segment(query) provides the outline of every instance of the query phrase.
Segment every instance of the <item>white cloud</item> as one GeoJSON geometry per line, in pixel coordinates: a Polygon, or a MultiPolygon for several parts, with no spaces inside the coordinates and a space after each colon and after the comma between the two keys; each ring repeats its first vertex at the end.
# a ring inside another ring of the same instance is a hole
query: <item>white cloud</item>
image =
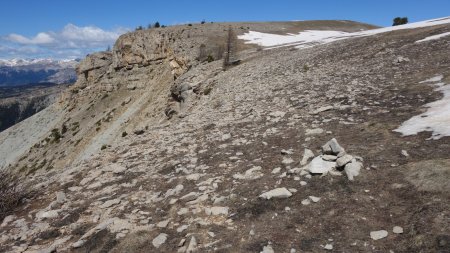
{"type": "Polygon", "coordinates": [[[79,27],[72,24],[67,24],[63,29],[61,33],[61,38],[71,41],[77,41],[100,42],[105,42],[109,41],[116,40],[120,33],[116,31],[105,31],[97,27],[93,26],[79,27]]]}
{"type": "Polygon", "coordinates": [[[55,42],[55,39],[50,35],[46,33],[42,32],[36,35],[36,36],[32,38],[28,38],[24,36],[17,34],[11,34],[7,36],[7,39],[11,41],[11,42],[15,42],[21,44],[29,45],[33,44],[37,45],[42,44],[49,44],[55,42]]]}
{"type": "Polygon", "coordinates": [[[120,35],[130,30],[123,27],[111,30],[104,30],[95,26],[88,26],[80,27],[73,24],[68,24],[61,30],[56,32],[54,31],[41,32],[33,36],[28,37],[15,33],[0,37],[0,48],[8,47],[13,49],[9,53],[3,52],[6,50],[0,50],[0,59],[6,55],[10,56],[13,55],[21,57],[23,55],[30,58],[38,57],[34,53],[44,54],[48,57],[56,57],[61,58],[65,56],[71,56],[83,57],[87,54],[95,51],[104,50],[109,46],[112,46],[120,35]]]}

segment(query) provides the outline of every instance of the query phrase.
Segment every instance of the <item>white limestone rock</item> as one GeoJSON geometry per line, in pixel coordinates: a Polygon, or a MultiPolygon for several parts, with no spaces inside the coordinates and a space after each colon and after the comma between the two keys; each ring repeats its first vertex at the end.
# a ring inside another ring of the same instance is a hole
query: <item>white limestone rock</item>
{"type": "Polygon", "coordinates": [[[370,232],[370,237],[374,240],[379,240],[384,238],[388,236],[388,232],[385,230],[381,230],[377,231],[374,231],[370,232]]]}
{"type": "Polygon", "coordinates": [[[313,159],[308,166],[308,169],[310,173],[317,174],[322,174],[327,173],[336,167],[336,162],[331,162],[323,160],[322,157],[318,156],[313,159]]]}
{"type": "Polygon", "coordinates": [[[246,170],[244,174],[238,173],[234,175],[233,174],[233,178],[241,180],[252,180],[256,179],[261,178],[264,174],[261,172],[262,168],[261,166],[256,166],[252,168],[247,170],[246,170]]]}
{"type": "Polygon", "coordinates": [[[168,237],[168,235],[164,233],[162,233],[160,234],[152,240],[152,243],[155,248],[159,248],[161,245],[165,243],[168,237]]]}
{"type": "Polygon", "coordinates": [[[288,198],[292,196],[292,194],[290,191],[283,187],[284,188],[277,188],[264,193],[259,196],[261,198],[269,200],[269,199],[276,198],[288,198]]]}
{"type": "Polygon", "coordinates": [[[303,157],[300,163],[301,166],[305,166],[309,161],[310,159],[314,158],[315,154],[314,156],[313,150],[312,152],[310,149],[304,149],[303,157]]]}
{"type": "Polygon", "coordinates": [[[352,181],[354,180],[354,177],[359,175],[362,168],[363,168],[363,164],[360,162],[359,162],[354,159],[349,163],[345,165],[344,170],[349,180],[352,181]]]}

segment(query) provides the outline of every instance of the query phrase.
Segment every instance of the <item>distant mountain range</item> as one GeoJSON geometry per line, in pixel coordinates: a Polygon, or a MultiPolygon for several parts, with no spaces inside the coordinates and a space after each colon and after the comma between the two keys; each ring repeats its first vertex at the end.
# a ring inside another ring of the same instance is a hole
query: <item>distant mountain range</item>
{"type": "Polygon", "coordinates": [[[79,59],[62,60],[44,59],[18,59],[4,60],[0,59],[0,86],[15,86],[40,83],[68,84],[76,81],[76,77],[75,66],[79,63],[79,59]]]}

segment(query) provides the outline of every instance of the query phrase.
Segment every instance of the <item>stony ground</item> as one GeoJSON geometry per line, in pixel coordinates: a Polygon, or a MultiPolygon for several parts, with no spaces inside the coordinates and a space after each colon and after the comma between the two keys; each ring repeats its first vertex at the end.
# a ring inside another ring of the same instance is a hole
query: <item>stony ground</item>
{"type": "Polygon", "coordinates": [[[429,141],[430,132],[404,137],[393,131],[408,119],[426,110],[423,106],[442,97],[430,84],[419,82],[438,75],[444,75],[443,82],[450,83],[449,37],[427,43],[413,43],[430,35],[450,31],[449,25],[386,34],[343,41],[301,50],[287,48],[265,51],[249,49],[240,65],[223,72],[220,61],[198,64],[178,78],[175,84],[190,84],[180,104],[173,102],[174,115],[121,138],[118,142],[79,164],[33,175],[35,194],[11,216],[6,217],[0,227],[0,250],[7,252],[323,252],[450,252],[450,197],[448,183],[450,176],[450,137],[429,141]],[[345,154],[322,149],[333,137],[350,156],[350,164],[362,164],[358,175],[350,180],[348,164],[320,175],[307,165],[311,158],[337,160],[330,155],[319,157],[324,151],[341,157],[345,154]]]}

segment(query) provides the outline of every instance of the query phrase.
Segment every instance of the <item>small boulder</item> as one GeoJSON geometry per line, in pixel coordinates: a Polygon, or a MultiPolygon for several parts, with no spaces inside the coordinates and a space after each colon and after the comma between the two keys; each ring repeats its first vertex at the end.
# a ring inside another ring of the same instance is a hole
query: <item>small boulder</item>
{"type": "Polygon", "coordinates": [[[336,160],[336,164],[339,168],[344,166],[350,162],[352,161],[353,157],[353,156],[347,154],[345,155],[344,155],[336,160]]]}
{"type": "Polygon", "coordinates": [[[393,229],[393,233],[398,234],[402,234],[404,231],[402,227],[398,226],[394,226],[393,229]]]}
{"type": "Polygon", "coordinates": [[[323,157],[317,156],[319,157],[315,157],[308,166],[308,169],[310,173],[317,174],[322,174],[327,173],[331,170],[336,167],[336,163],[334,162],[325,161],[321,158],[323,157]]]}
{"type": "Polygon", "coordinates": [[[322,147],[323,154],[326,154],[337,155],[340,153],[345,151],[344,148],[341,147],[335,138],[334,138],[329,141],[323,146],[322,147]]]}
{"type": "Polygon", "coordinates": [[[271,245],[266,245],[268,246],[264,246],[262,251],[259,253],[275,253],[275,252],[272,247],[271,245]]]}
{"type": "Polygon", "coordinates": [[[304,149],[303,157],[300,163],[300,165],[304,166],[305,165],[309,162],[310,159],[314,158],[315,155],[314,155],[313,151],[309,150],[311,149],[304,149]]]}
{"type": "Polygon", "coordinates": [[[344,168],[345,174],[346,172],[347,178],[351,181],[353,181],[355,176],[358,176],[363,166],[363,164],[362,163],[357,161],[354,158],[351,162],[346,164],[344,168]]]}
{"type": "Polygon", "coordinates": [[[60,204],[64,204],[65,203],[67,199],[65,193],[63,192],[57,192],[56,195],[56,202],[60,204]]]}
{"type": "Polygon", "coordinates": [[[157,236],[157,237],[152,240],[152,243],[155,248],[159,248],[161,245],[165,243],[168,237],[168,235],[164,233],[162,233],[157,236]]]}
{"type": "Polygon", "coordinates": [[[373,240],[377,240],[382,239],[388,236],[388,232],[385,230],[381,230],[377,231],[374,231],[370,232],[370,236],[373,240]]]}
{"type": "Polygon", "coordinates": [[[264,193],[259,196],[261,198],[269,200],[269,199],[276,198],[288,198],[292,196],[292,194],[290,191],[283,187],[284,188],[277,188],[264,193]]]}

